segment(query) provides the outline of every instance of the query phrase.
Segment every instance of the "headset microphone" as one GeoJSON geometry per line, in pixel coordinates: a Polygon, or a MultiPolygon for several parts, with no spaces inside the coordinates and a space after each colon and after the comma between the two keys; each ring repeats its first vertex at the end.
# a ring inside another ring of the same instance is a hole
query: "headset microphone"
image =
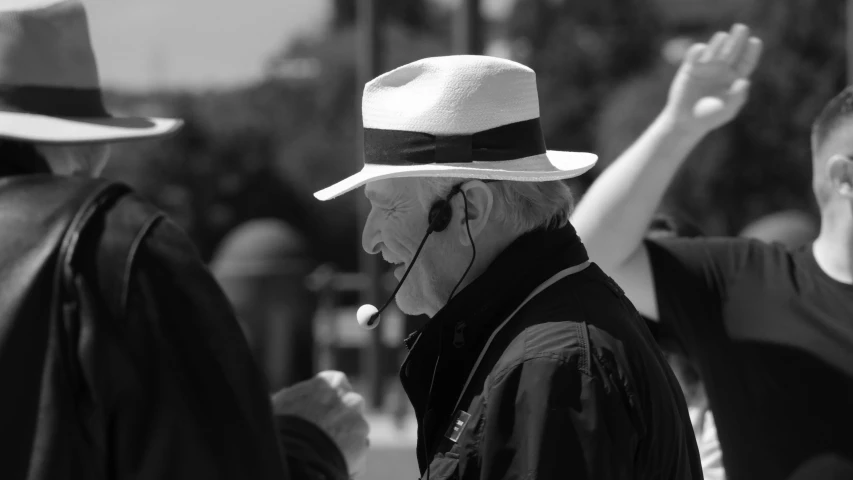
{"type": "Polygon", "coordinates": [[[357,310],[356,317],[360,326],[366,329],[373,329],[378,325],[381,318],[381,313],[387,308],[398,292],[403,284],[414,264],[430,234],[434,232],[440,232],[446,229],[452,218],[452,207],[450,200],[455,194],[461,191],[461,184],[453,187],[447,197],[434,203],[430,210],[428,218],[430,223],[426,233],[408,267],[392,293],[380,309],[370,304],[363,305],[357,310]]]}

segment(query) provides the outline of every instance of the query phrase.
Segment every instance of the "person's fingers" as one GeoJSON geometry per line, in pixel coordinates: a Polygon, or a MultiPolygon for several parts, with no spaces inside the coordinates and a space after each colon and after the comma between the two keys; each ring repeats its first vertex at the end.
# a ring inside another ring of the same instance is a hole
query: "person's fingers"
{"type": "Polygon", "coordinates": [[[700,60],[701,61],[709,61],[718,58],[721,50],[725,44],[729,36],[727,32],[716,32],[709,41],[704,53],[700,60]]]}
{"type": "Polygon", "coordinates": [[[363,396],[357,393],[353,392],[348,392],[342,396],[342,403],[347,407],[355,409],[360,415],[364,415],[366,404],[363,396]]]}
{"type": "Polygon", "coordinates": [[[362,439],[368,436],[370,432],[370,426],[363,415],[357,414],[352,410],[349,409],[345,410],[336,410],[326,417],[327,424],[332,426],[342,437],[349,438],[351,442],[353,439],[362,439]]]}
{"type": "Polygon", "coordinates": [[[364,417],[360,416],[358,420],[354,426],[354,431],[357,435],[361,436],[368,437],[370,432],[370,426],[364,418],[364,417]]]}
{"type": "Polygon", "coordinates": [[[734,66],[735,70],[739,76],[743,78],[748,77],[753,73],[758,64],[763,48],[763,43],[759,38],[751,37],[748,41],[747,45],[743,54],[739,60],[734,66]]]}
{"type": "Polygon", "coordinates": [[[313,378],[295,384],[289,387],[284,388],[280,390],[273,395],[273,403],[275,403],[287,400],[288,401],[294,399],[302,398],[311,394],[311,392],[315,391],[320,384],[320,380],[313,378]]]}
{"type": "Polygon", "coordinates": [[[740,99],[745,97],[750,87],[750,81],[742,78],[735,81],[730,89],[727,94],[728,97],[735,99],[740,99]]]}
{"type": "Polygon", "coordinates": [[[691,45],[685,54],[684,57],[683,63],[690,64],[694,64],[698,62],[704,53],[707,46],[705,43],[696,43],[691,45]]]}
{"type": "Polygon", "coordinates": [[[342,372],[338,371],[329,370],[320,372],[315,376],[325,380],[331,388],[342,389],[345,391],[352,391],[353,389],[346,375],[342,372]]]}
{"type": "Polygon", "coordinates": [[[748,44],[750,29],[742,24],[734,24],[730,32],[727,41],[722,45],[719,53],[720,59],[734,66],[742,56],[748,44]]]}

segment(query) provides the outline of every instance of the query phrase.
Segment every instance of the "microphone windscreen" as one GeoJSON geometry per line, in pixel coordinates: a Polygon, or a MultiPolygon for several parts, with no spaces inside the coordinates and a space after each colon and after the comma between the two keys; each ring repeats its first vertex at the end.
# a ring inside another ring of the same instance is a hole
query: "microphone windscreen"
{"type": "Polygon", "coordinates": [[[373,329],[379,324],[380,316],[378,310],[375,306],[369,304],[365,304],[358,309],[356,315],[358,323],[362,328],[369,329],[373,329]]]}

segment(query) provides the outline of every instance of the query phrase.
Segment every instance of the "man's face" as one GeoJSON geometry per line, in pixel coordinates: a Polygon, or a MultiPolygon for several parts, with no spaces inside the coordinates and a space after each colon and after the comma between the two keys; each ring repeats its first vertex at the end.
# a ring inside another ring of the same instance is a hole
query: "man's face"
{"type": "MultiPolygon", "coordinates": [[[[410,264],[428,228],[428,213],[434,198],[424,198],[419,180],[415,178],[394,178],[369,183],[365,188],[365,193],[371,204],[371,210],[364,227],[362,241],[364,250],[371,254],[381,254],[384,260],[395,265],[393,275],[399,281],[410,264]]],[[[453,236],[447,231],[431,234],[396,297],[398,308],[410,315],[425,314],[432,316],[445,305],[452,288],[461,273],[455,264],[464,264],[464,260],[457,262],[461,245],[453,240],[453,236]]]]}

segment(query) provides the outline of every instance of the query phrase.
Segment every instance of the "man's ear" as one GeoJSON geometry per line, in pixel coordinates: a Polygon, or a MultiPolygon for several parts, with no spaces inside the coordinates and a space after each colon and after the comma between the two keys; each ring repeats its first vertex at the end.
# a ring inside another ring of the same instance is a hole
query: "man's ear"
{"type": "Polygon", "coordinates": [[[494,203],[494,193],[487,184],[479,180],[471,180],[461,186],[461,191],[458,195],[459,199],[454,200],[454,210],[459,213],[453,217],[458,226],[457,230],[460,241],[464,246],[471,246],[468,229],[472,238],[476,238],[484,229],[489,219],[494,203]],[[467,202],[467,226],[466,223],[466,200],[467,202]]]}
{"type": "Polygon", "coordinates": [[[853,159],[845,155],[833,155],[827,160],[826,167],[826,173],[833,190],[838,194],[849,200],[853,200],[853,159]]]}

